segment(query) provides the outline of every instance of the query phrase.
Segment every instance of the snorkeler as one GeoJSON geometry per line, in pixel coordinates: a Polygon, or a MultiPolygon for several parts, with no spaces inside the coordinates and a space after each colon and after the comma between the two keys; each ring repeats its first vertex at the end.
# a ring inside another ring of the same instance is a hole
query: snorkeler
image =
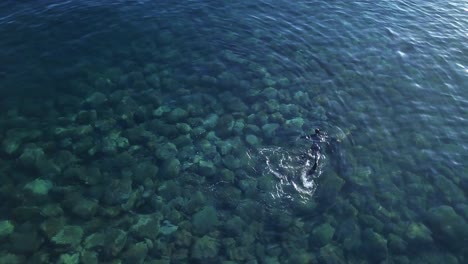
{"type": "Polygon", "coordinates": [[[314,134],[310,135],[303,136],[300,138],[306,138],[304,139],[312,140],[312,145],[309,152],[308,150],[302,157],[310,160],[314,160],[314,163],[312,167],[308,172],[307,175],[313,175],[318,167],[318,163],[321,157],[321,149],[319,143],[324,141],[324,136],[323,136],[318,128],[316,128],[314,132],[316,132],[314,134]]]}

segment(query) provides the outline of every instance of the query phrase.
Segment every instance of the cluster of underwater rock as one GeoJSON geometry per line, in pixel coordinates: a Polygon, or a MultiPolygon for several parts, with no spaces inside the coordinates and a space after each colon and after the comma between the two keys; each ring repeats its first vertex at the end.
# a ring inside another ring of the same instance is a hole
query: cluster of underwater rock
{"type": "MultiPolygon", "coordinates": [[[[183,263],[189,261],[254,261],[260,258],[271,263],[283,258],[289,258],[277,243],[268,246],[268,240],[275,241],[262,234],[267,225],[266,208],[255,198],[261,198],[257,192],[257,181],[266,189],[271,189],[275,178],[256,174],[247,150],[260,146],[264,141],[275,142],[275,132],[279,127],[290,126],[300,129],[305,121],[300,116],[301,106],[279,103],[281,97],[289,96],[288,92],[280,91],[270,87],[248,97],[257,103],[250,104],[226,91],[216,96],[205,93],[192,94],[190,90],[179,89],[171,97],[160,93],[160,87],[142,90],[135,89],[117,90],[110,93],[92,92],[84,100],[73,96],[63,96],[44,103],[43,113],[12,107],[3,118],[4,123],[0,149],[3,181],[1,188],[3,218],[0,222],[0,238],[4,245],[1,250],[0,263],[22,263],[26,261],[38,263],[183,263]]],[[[298,235],[303,222],[289,217],[283,227],[291,227],[298,235]]],[[[151,83],[156,77],[152,74],[144,81],[151,83]]]]}
{"type": "MultiPolygon", "coordinates": [[[[301,79],[276,78],[257,65],[242,60],[233,53],[225,52],[224,57],[229,63],[246,64],[258,75],[253,82],[242,81],[227,70],[214,75],[180,77],[149,63],[138,72],[112,68],[88,81],[73,84],[84,89],[95,88],[83,98],[68,94],[40,102],[40,106],[34,103],[12,106],[3,112],[0,151],[2,215],[0,222],[0,263],[188,263],[370,263],[462,263],[466,258],[468,208],[465,195],[450,179],[440,175],[437,180],[442,192],[450,192],[442,203],[431,204],[429,198],[435,193],[432,186],[422,183],[419,176],[399,171],[388,175],[375,175],[384,157],[374,151],[374,145],[358,145],[345,154],[347,170],[328,169],[318,181],[318,190],[310,200],[293,199],[277,205],[273,196],[278,178],[259,170],[259,161],[252,150],[267,145],[285,146],[280,131],[309,132],[314,124],[328,121],[325,109],[338,104],[320,93],[325,90],[302,90],[301,79]],[[233,86],[240,90],[228,91],[233,86]]],[[[339,95],[346,99],[346,90],[339,95]]],[[[208,63],[202,67],[216,67],[208,63]]]]}

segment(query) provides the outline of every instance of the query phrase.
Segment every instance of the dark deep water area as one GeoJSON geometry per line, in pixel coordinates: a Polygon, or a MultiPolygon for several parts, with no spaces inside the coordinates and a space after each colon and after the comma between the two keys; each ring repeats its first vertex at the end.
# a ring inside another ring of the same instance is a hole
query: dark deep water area
{"type": "Polygon", "coordinates": [[[213,1],[89,1],[7,1],[0,4],[0,264],[31,263],[250,263],[425,263],[468,263],[468,2],[460,0],[310,1],[259,0],[213,1]],[[316,127],[322,131],[318,141],[302,137],[312,134],[316,127]],[[315,144],[319,151],[309,150],[315,144]]]}

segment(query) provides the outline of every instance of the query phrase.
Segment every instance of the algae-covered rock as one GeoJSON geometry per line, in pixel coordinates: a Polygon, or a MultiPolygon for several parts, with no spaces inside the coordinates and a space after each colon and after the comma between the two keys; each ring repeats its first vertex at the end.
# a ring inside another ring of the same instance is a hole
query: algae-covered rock
{"type": "Polygon", "coordinates": [[[352,217],[345,220],[341,222],[337,230],[335,235],[339,241],[342,241],[343,247],[345,249],[349,251],[351,251],[359,249],[362,243],[361,238],[361,231],[358,224],[356,220],[352,217]]]}
{"type": "Polygon", "coordinates": [[[317,261],[314,256],[313,254],[300,250],[302,251],[292,253],[290,258],[288,259],[288,263],[293,264],[302,264],[317,263],[317,261]]]}
{"type": "Polygon", "coordinates": [[[352,177],[349,177],[350,181],[355,184],[359,186],[368,187],[372,185],[372,179],[371,177],[372,171],[370,167],[357,167],[353,170],[352,175],[352,177]]]}
{"type": "Polygon", "coordinates": [[[158,175],[165,179],[171,179],[175,178],[180,174],[181,168],[181,164],[179,160],[175,158],[170,159],[165,161],[164,162],[162,167],[160,171],[159,169],[158,175]]]}
{"type": "Polygon", "coordinates": [[[252,258],[254,257],[249,253],[249,249],[246,247],[234,247],[232,248],[228,248],[227,250],[227,254],[230,260],[233,260],[237,262],[242,262],[252,258]]]}
{"type": "Polygon", "coordinates": [[[65,219],[62,217],[50,217],[45,220],[45,221],[41,223],[40,228],[43,234],[50,240],[64,227],[65,223],[65,219]]]}
{"type": "Polygon", "coordinates": [[[464,191],[456,184],[445,176],[443,175],[450,175],[453,173],[450,171],[446,171],[445,168],[440,168],[442,171],[442,175],[438,175],[440,176],[434,178],[434,186],[438,186],[437,187],[443,195],[444,199],[446,199],[449,204],[461,203],[466,202],[466,197],[464,191]]]}
{"type": "Polygon", "coordinates": [[[344,216],[349,217],[356,217],[358,214],[358,210],[349,200],[341,198],[338,198],[336,202],[336,207],[339,212],[344,216]]]}
{"type": "Polygon", "coordinates": [[[97,201],[81,197],[78,201],[77,200],[72,208],[72,212],[76,215],[83,218],[88,219],[93,217],[97,211],[98,207],[98,205],[97,201]]]}
{"type": "Polygon", "coordinates": [[[99,120],[95,122],[94,126],[96,129],[97,130],[102,133],[107,133],[111,131],[116,125],[117,121],[113,119],[109,119],[105,120],[99,120]]]}
{"type": "Polygon", "coordinates": [[[105,180],[104,175],[103,175],[98,167],[88,167],[85,172],[84,174],[80,174],[79,176],[79,180],[80,180],[86,185],[96,185],[104,180],[105,180]]]}
{"type": "Polygon", "coordinates": [[[97,112],[96,110],[92,110],[88,111],[82,110],[81,112],[80,110],[76,116],[76,123],[80,124],[81,125],[85,125],[93,123],[97,120],[97,112]]]}
{"type": "Polygon", "coordinates": [[[24,149],[18,160],[19,164],[20,164],[28,168],[36,168],[36,164],[42,159],[45,159],[45,154],[42,148],[37,147],[33,146],[29,146],[24,149]]]}
{"type": "Polygon", "coordinates": [[[113,180],[106,186],[107,190],[104,194],[104,202],[110,205],[119,205],[128,201],[132,193],[132,179],[130,178],[125,178],[123,179],[119,179],[113,180]]]}
{"type": "Polygon", "coordinates": [[[164,114],[169,112],[172,110],[166,105],[162,105],[164,106],[161,106],[156,109],[152,112],[152,115],[156,117],[160,117],[164,115],[164,114]]]}
{"type": "Polygon", "coordinates": [[[246,139],[245,139],[248,144],[252,147],[258,147],[260,143],[260,141],[257,136],[253,135],[254,134],[250,134],[246,136],[246,139]]]}
{"type": "Polygon", "coordinates": [[[154,73],[146,77],[146,82],[151,86],[157,89],[158,88],[160,88],[160,79],[158,75],[154,73]]]}
{"type": "Polygon", "coordinates": [[[392,233],[388,235],[388,245],[390,250],[394,252],[398,252],[403,253],[407,250],[407,242],[405,241],[400,237],[392,233]]]}
{"type": "Polygon", "coordinates": [[[13,209],[13,219],[20,222],[31,221],[38,221],[42,219],[41,210],[41,208],[37,206],[18,206],[13,209]]]}
{"type": "Polygon", "coordinates": [[[167,160],[176,157],[178,150],[175,144],[171,143],[164,143],[164,144],[157,146],[156,153],[155,153],[157,158],[161,160],[167,160]]]}
{"type": "Polygon", "coordinates": [[[19,264],[26,263],[26,259],[24,256],[18,255],[13,254],[5,252],[1,252],[3,253],[0,253],[0,264],[19,264]]]}
{"type": "Polygon", "coordinates": [[[274,219],[274,223],[273,221],[274,226],[278,228],[280,230],[284,230],[290,227],[293,223],[293,217],[288,213],[283,210],[274,209],[269,212],[271,218],[274,219]]]}
{"type": "Polygon", "coordinates": [[[10,235],[8,244],[10,248],[11,252],[21,254],[31,254],[37,251],[43,243],[44,239],[40,236],[38,232],[34,230],[21,230],[21,232],[15,232],[10,235]]]}
{"type": "Polygon", "coordinates": [[[1,240],[7,237],[11,234],[12,234],[15,228],[13,224],[10,220],[2,220],[4,221],[0,221],[0,240],[1,240]]]}
{"type": "Polygon", "coordinates": [[[107,102],[107,98],[106,95],[100,92],[94,92],[94,93],[89,96],[89,97],[85,99],[85,104],[92,108],[96,108],[102,105],[107,102]]]}
{"type": "Polygon", "coordinates": [[[312,244],[314,244],[320,246],[324,246],[332,241],[333,236],[335,232],[335,229],[328,223],[324,223],[314,228],[310,237],[312,244]]]}
{"type": "Polygon", "coordinates": [[[288,128],[301,129],[305,122],[303,118],[299,117],[297,117],[286,121],[286,125],[288,128]]]}
{"type": "Polygon", "coordinates": [[[277,95],[278,97],[278,92],[275,88],[271,87],[267,87],[259,94],[262,96],[263,96],[268,99],[276,99],[277,95]]]}
{"type": "Polygon", "coordinates": [[[463,218],[457,214],[453,208],[447,205],[440,205],[442,206],[437,206],[430,209],[426,217],[429,228],[430,227],[434,239],[439,240],[445,243],[450,247],[460,249],[466,246],[466,239],[468,236],[467,222],[463,218]]]}
{"type": "Polygon", "coordinates": [[[382,231],[384,227],[384,223],[377,218],[370,214],[366,214],[362,213],[363,214],[359,214],[359,218],[361,222],[365,224],[367,226],[371,227],[374,231],[378,232],[382,232],[382,231]]]}
{"type": "Polygon", "coordinates": [[[248,197],[253,197],[258,195],[257,182],[257,180],[256,179],[251,177],[252,178],[243,179],[238,182],[238,184],[239,188],[243,191],[247,198],[248,197]]]}
{"type": "Polygon", "coordinates": [[[96,252],[92,251],[91,251],[86,250],[81,253],[81,261],[82,263],[91,264],[98,264],[98,255],[96,252]]]}
{"type": "Polygon", "coordinates": [[[225,95],[220,98],[224,104],[224,107],[228,110],[234,112],[245,112],[248,110],[248,106],[239,98],[235,96],[228,92],[226,92],[222,94],[225,95]]]}
{"type": "Polygon", "coordinates": [[[137,264],[144,263],[146,257],[148,253],[148,245],[144,242],[138,242],[138,243],[131,245],[130,246],[122,255],[123,261],[123,263],[128,264],[137,264]]]}
{"type": "Polygon", "coordinates": [[[433,242],[432,239],[431,232],[424,224],[420,223],[411,223],[408,227],[406,231],[406,237],[408,241],[409,242],[414,244],[415,245],[422,246],[427,245],[433,242]]]}
{"type": "Polygon", "coordinates": [[[24,189],[29,193],[35,197],[39,198],[43,198],[48,195],[48,193],[53,186],[53,184],[51,181],[47,180],[39,179],[39,178],[27,183],[24,187],[24,189]]]}
{"type": "Polygon", "coordinates": [[[275,134],[275,132],[280,126],[279,124],[275,123],[270,123],[266,124],[261,127],[262,129],[263,135],[267,138],[273,138],[275,134]]]}
{"type": "Polygon", "coordinates": [[[227,183],[233,183],[235,179],[235,174],[231,170],[225,169],[221,169],[220,174],[220,180],[227,183]]]}
{"type": "Polygon", "coordinates": [[[192,247],[191,252],[191,257],[198,260],[203,260],[207,261],[216,257],[218,254],[220,246],[218,241],[216,239],[206,235],[201,238],[197,239],[192,247]]]}
{"type": "Polygon", "coordinates": [[[228,220],[223,226],[227,233],[233,236],[237,236],[241,234],[244,231],[245,227],[246,226],[244,221],[238,216],[234,216],[228,220]]]}
{"type": "Polygon", "coordinates": [[[101,151],[106,154],[115,154],[119,151],[125,149],[129,147],[129,142],[127,138],[120,136],[120,132],[112,132],[106,137],[102,140],[101,145],[101,151]]]}
{"type": "Polygon", "coordinates": [[[462,259],[461,261],[458,260],[456,255],[454,255],[451,253],[446,251],[432,250],[425,250],[420,252],[417,256],[413,257],[410,262],[406,262],[408,263],[427,264],[437,264],[441,263],[446,264],[463,264],[467,261],[463,261],[463,257],[464,256],[457,256],[462,259]]]}
{"type": "Polygon", "coordinates": [[[375,232],[371,229],[366,229],[363,234],[365,243],[365,246],[367,250],[367,253],[372,260],[377,261],[381,261],[387,258],[388,253],[387,244],[387,240],[381,235],[375,232]]]}
{"type": "Polygon", "coordinates": [[[167,236],[173,233],[178,230],[178,226],[176,226],[172,224],[167,220],[164,220],[163,223],[160,228],[160,233],[167,236]]]}
{"type": "Polygon", "coordinates": [[[96,250],[101,252],[106,256],[110,256],[114,257],[118,255],[121,251],[125,245],[127,240],[127,233],[119,229],[109,228],[104,231],[92,234],[87,237],[84,241],[84,248],[88,250],[96,250]]]}
{"type": "Polygon", "coordinates": [[[241,161],[237,158],[232,155],[226,155],[222,160],[223,164],[230,170],[234,170],[233,171],[240,168],[241,166],[241,161]]]}
{"type": "Polygon", "coordinates": [[[212,161],[200,160],[198,163],[198,168],[197,172],[202,176],[209,177],[211,177],[216,174],[216,168],[212,161]]]}
{"type": "Polygon", "coordinates": [[[8,137],[2,141],[1,148],[2,152],[6,154],[11,156],[14,155],[18,155],[20,152],[20,148],[22,144],[22,138],[18,138],[8,137]]]}
{"type": "Polygon", "coordinates": [[[179,230],[179,232],[175,233],[175,245],[179,246],[180,247],[189,247],[192,243],[192,239],[193,237],[191,233],[185,230],[179,230]]]}
{"type": "Polygon", "coordinates": [[[261,130],[257,125],[253,124],[248,124],[246,125],[244,130],[245,134],[250,135],[248,134],[256,135],[260,134],[261,130]]]}
{"type": "Polygon", "coordinates": [[[211,206],[205,206],[205,207],[195,214],[194,215],[192,221],[193,226],[193,230],[196,234],[200,234],[202,235],[207,233],[213,230],[219,223],[219,222],[215,208],[211,206]]]}
{"type": "Polygon", "coordinates": [[[232,128],[232,132],[236,135],[239,136],[243,135],[245,126],[245,124],[243,120],[240,119],[235,121],[232,128]]]}
{"type": "Polygon", "coordinates": [[[90,125],[79,125],[79,126],[57,127],[55,128],[53,132],[54,136],[58,138],[63,140],[68,141],[73,138],[74,139],[80,139],[90,135],[94,132],[94,127],[90,125]]]}
{"type": "Polygon", "coordinates": [[[277,256],[269,256],[265,257],[264,263],[267,264],[279,264],[281,263],[278,258],[277,256]]]}
{"type": "Polygon", "coordinates": [[[236,209],[237,213],[244,221],[249,222],[253,221],[253,220],[257,221],[261,221],[265,216],[265,208],[261,206],[258,202],[255,202],[251,200],[246,200],[248,201],[239,204],[235,204],[237,205],[236,209]]]}
{"type": "Polygon", "coordinates": [[[73,247],[79,244],[80,244],[82,237],[84,232],[80,226],[76,226],[68,225],[69,226],[65,226],[54,236],[53,236],[51,240],[55,245],[60,246],[68,246],[73,247]]]}
{"type": "Polygon", "coordinates": [[[146,179],[155,179],[156,176],[159,170],[159,168],[151,163],[149,162],[142,162],[133,168],[133,171],[134,179],[139,182],[145,182],[146,179]]]}
{"type": "Polygon", "coordinates": [[[327,175],[327,177],[323,177],[319,179],[319,181],[317,193],[318,198],[323,202],[330,203],[334,202],[345,183],[345,181],[336,174],[334,173],[329,174],[331,175],[327,175]]]}
{"type": "Polygon", "coordinates": [[[137,222],[131,227],[130,232],[135,236],[141,238],[148,238],[152,240],[156,239],[159,233],[161,216],[160,214],[153,214],[149,215],[141,215],[137,216],[137,222]]]}
{"type": "Polygon", "coordinates": [[[76,254],[64,254],[60,255],[59,260],[58,258],[57,264],[79,264],[80,262],[80,254],[78,253],[74,253],[76,254]]]}
{"type": "Polygon", "coordinates": [[[270,175],[263,175],[265,176],[258,177],[257,180],[257,185],[258,189],[266,193],[271,193],[275,187],[276,183],[275,179],[270,175]]]}
{"type": "Polygon", "coordinates": [[[188,112],[185,110],[181,108],[177,108],[173,110],[167,115],[167,121],[170,123],[175,123],[184,121],[188,116],[188,112]]]}
{"type": "Polygon", "coordinates": [[[21,154],[22,146],[27,140],[36,139],[43,133],[40,131],[25,129],[11,129],[7,131],[6,136],[2,142],[0,149],[3,153],[11,157],[15,157],[21,154]]]}
{"type": "Polygon", "coordinates": [[[185,123],[177,123],[176,125],[177,131],[181,134],[190,134],[192,130],[191,126],[189,124],[185,123]]]}
{"type": "Polygon", "coordinates": [[[331,264],[338,264],[345,263],[345,261],[342,250],[339,248],[331,244],[327,244],[326,246],[321,247],[319,253],[319,257],[320,263],[331,264]]]}

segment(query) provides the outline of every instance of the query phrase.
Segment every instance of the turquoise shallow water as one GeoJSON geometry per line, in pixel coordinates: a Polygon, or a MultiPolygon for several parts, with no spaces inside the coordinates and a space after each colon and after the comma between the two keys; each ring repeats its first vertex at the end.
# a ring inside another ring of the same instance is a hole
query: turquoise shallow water
{"type": "Polygon", "coordinates": [[[0,3],[0,88],[0,168],[2,183],[0,190],[0,263],[466,263],[468,256],[468,166],[468,110],[468,5],[463,1],[309,1],[235,1],[227,4],[219,1],[43,1],[39,3],[10,1],[0,3]],[[323,134],[317,171],[309,175],[317,153],[307,152],[313,143],[300,137],[313,133],[313,128],[320,128],[323,134]]]}

